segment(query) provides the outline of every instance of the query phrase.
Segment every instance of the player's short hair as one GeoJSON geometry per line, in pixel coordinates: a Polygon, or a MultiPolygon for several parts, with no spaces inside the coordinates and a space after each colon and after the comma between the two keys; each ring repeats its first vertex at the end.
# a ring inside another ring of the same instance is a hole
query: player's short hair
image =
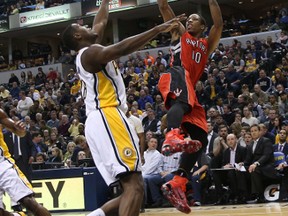
{"type": "Polygon", "coordinates": [[[74,40],[73,35],[75,32],[75,27],[74,29],[71,23],[70,25],[68,25],[62,33],[62,41],[65,47],[71,50],[76,50],[77,48],[77,43],[75,39],[74,40]]]}
{"type": "Polygon", "coordinates": [[[207,23],[205,18],[200,14],[198,14],[200,17],[200,23],[206,27],[207,27],[207,23]]]}

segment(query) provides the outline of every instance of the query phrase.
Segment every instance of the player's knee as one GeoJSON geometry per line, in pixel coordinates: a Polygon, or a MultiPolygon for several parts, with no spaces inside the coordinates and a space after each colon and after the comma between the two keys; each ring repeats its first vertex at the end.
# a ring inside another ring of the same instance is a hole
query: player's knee
{"type": "Polygon", "coordinates": [[[27,196],[23,198],[20,201],[21,204],[31,211],[34,212],[40,207],[40,203],[39,205],[32,196],[27,196]]]}

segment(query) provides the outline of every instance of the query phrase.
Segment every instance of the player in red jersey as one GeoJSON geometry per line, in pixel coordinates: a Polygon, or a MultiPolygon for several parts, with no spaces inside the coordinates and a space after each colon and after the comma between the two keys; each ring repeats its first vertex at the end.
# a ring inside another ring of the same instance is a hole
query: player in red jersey
{"type": "MultiPolygon", "coordinates": [[[[162,190],[164,194],[173,205],[179,210],[185,213],[189,213],[191,211],[189,207],[185,196],[186,184],[188,181],[188,175],[201,152],[207,145],[207,131],[205,111],[197,99],[194,87],[202,74],[209,55],[212,53],[217,46],[221,37],[223,25],[221,10],[216,0],[209,0],[209,5],[212,18],[214,25],[210,28],[209,38],[203,38],[203,32],[205,31],[206,25],[204,18],[197,14],[191,14],[186,21],[186,28],[182,25],[177,29],[171,30],[171,57],[170,68],[167,73],[163,74],[159,80],[158,87],[163,97],[168,110],[167,117],[167,133],[163,144],[162,151],[163,155],[169,155],[178,152],[183,152],[179,168],[174,178],[162,186],[162,190]],[[180,133],[180,125],[189,135],[192,140],[186,141],[180,133]]],[[[160,11],[165,22],[175,17],[174,12],[168,4],[167,0],[157,0],[160,11]]]]}

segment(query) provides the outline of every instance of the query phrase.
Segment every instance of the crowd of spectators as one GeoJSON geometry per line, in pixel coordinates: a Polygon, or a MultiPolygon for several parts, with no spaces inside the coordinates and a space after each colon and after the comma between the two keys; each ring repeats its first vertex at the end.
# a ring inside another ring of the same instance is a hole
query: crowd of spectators
{"type": "MultiPolygon", "coordinates": [[[[209,143],[204,155],[199,159],[198,168],[193,169],[192,177],[197,184],[210,176],[217,178],[208,172],[209,168],[223,168],[228,164],[223,164],[225,152],[239,145],[246,149],[251,145],[255,126],[259,124],[260,137],[266,137],[272,145],[286,142],[287,136],[282,135],[288,133],[288,43],[287,31],[283,30],[279,39],[274,42],[270,36],[264,41],[259,41],[256,37],[244,44],[236,40],[230,45],[220,44],[210,57],[202,77],[195,87],[197,98],[207,112],[208,138],[209,143]],[[228,136],[229,132],[235,136],[228,136]]],[[[33,163],[59,163],[64,167],[92,165],[88,162],[82,163],[84,159],[91,158],[91,153],[85,137],[85,106],[80,94],[81,85],[75,69],[71,68],[67,76],[63,78],[60,73],[51,67],[48,71],[43,71],[40,63],[37,75],[33,76],[31,71],[24,72],[25,68],[22,61],[19,65],[23,71],[19,74],[12,74],[8,83],[0,86],[0,106],[14,120],[22,119],[25,124],[28,132],[31,136],[31,158],[33,163]]],[[[164,105],[162,97],[157,88],[157,84],[161,75],[166,72],[169,67],[169,55],[160,50],[156,56],[151,56],[147,50],[143,57],[139,51],[128,56],[126,62],[116,61],[125,83],[129,113],[139,120],[145,134],[148,151],[145,155],[150,151],[160,151],[165,134],[166,122],[165,118],[167,110],[164,105]],[[151,137],[153,137],[152,147],[148,148],[151,137]]],[[[151,163],[144,165],[160,175],[168,175],[167,170],[163,169],[165,159],[160,159],[161,163],[157,163],[154,170],[151,163]]],[[[242,202],[244,197],[236,197],[240,192],[231,185],[233,189],[230,201],[234,203],[242,202]]],[[[222,195],[223,186],[228,183],[222,180],[216,182],[217,195],[222,195]]],[[[198,196],[197,200],[191,201],[191,205],[199,205],[206,202],[198,196]]],[[[164,202],[157,200],[152,200],[154,207],[162,206],[164,202]]],[[[223,197],[221,196],[216,201],[223,204],[223,197]]],[[[194,186],[193,190],[201,190],[201,186],[194,186]]],[[[247,161],[244,156],[238,163],[247,161]]],[[[33,164],[34,168],[46,168],[33,164]]],[[[246,191],[245,195],[249,194],[249,185],[246,191]]],[[[158,157],[164,157],[157,153],[158,157]]]]}
{"type": "Polygon", "coordinates": [[[1,1],[0,6],[0,16],[3,17],[7,17],[10,15],[18,14],[19,13],[31,11],[36,10],[41,10],[47,8],[61,5],[65,4],[69,4],[78,1],[76,0],[13,0],[9,1],[1,1]]]}
{"type": "MultiPolygon", "coordinates": [[[[288,133],[288,83],[287,79],[288,65],[287,39],[281,37],[278,41],[274,41],[269,37],[264,41],[259,41],[255,36],[252,42],[248,40],[244,46],[238,40],[229,46],[220,44],[211,56],[201,79],[195,87],[197,96],[207,113],[207,121],[210,125],[209,135],[213,132],[216,137],[213,143],[209,142],[206,153],[212,158],[210,166],[222,168],[222,153],[230,147],[225,141],[228,133],[234,133],[237,144],[246,148],[252,140],[250,130],[251,125],[260,124],[261,136],[267,137],[273,144],[279,143],[279,132],[284,129],[288,133]]],[[[31,135],[31,156],[34,162],[33,168],[45,168],[45,166],[36,166],[37,162],[58,163],[65,167],[89,165],[91,163],[78,163],[84,159],[91,158],[91,154],[85,138],[85,106],[80,94],[80,82],[76,72],[71,68],[67,76],[63,80],[60,74],[52,68],[45,72],[40,66],[37,75],[33,76],[31,72],[23,72],[19,75],[12,74],[7,84],[0,86],[0,107],[7,112],[13,120],[22,119],[31,135]]],[[[134,116],[140,120],[148,143],[151,137],[156,138],[157,144],[154,151],[160,151],[165,132],[165,118],[166,110],[160,93],[157,88],[157,84],[162,73],[165,73],[169,65],[169,56],[160,50],[157,56],[151,56],[148,51],[143,56],[138,52],[128,56],[126,62],[117,62],[127,90],[127,100],[130,114],[134,116]]],[[[208,170],[207,158],[203,161],[206,168],[201,175],[208,170]]],[[[161,206],[162,202],[155,200],[154,207],[161,206]]],[[[197,205],[201,205],[201,200],[197,200],[197,205]]]]}

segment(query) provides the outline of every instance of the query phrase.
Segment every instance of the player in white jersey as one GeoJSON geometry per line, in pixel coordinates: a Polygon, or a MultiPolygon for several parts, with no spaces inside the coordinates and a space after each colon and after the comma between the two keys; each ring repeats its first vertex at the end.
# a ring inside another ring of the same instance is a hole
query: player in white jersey
{"type": "Polygon", "coordinates": [[[178,17],[141,34],[126,39],[118,43],[106,47],[101,45],[104,30],[108,20],[108,10],[109,0],[103,0],[93,23],[92,29],[76,24],[69,25],[64,31],[62,35],[63,43],[69,48],[78,52],[76,60],[76,65],[78,74],[81,80],[82,88],[82,94],[85,100],[87,117],[85,130],[85,134],[96,165],[104,179],[108,185],[119,180],[123,188],[123,192],[119,197],[112,200],[105,204],[100,208],[89,214],[89,216],[104,216],[117,211],[119,216],[135,216],[139,215],[139,211],[143,197],[143,181],[140,170],[141,165],[138,144],[138,138],[135,132],[130,125],[125,115],[126,111],[126,98],[124,85],[121,74],[113,60],[125,55],[129,54],[137,50],[152,39],[161,32],[167,32],[174,28],[179,26],[179,22],[186,18],[184,15],[178,17]]]}
{"type": "Polygon", "coordinates": [[[18,202],[24,206],[32,212],[36,216],[50,216],[50,213],[44,207],[37,203],[33,196],[33,191],[31,185],[25,176],[15,164],[15,162],[11,156],[9,152],[8,148],[4,140],[2,130],[2,126],[19,136],[22,137],[26,134],[26,129],[24,123],[20,121],[15,122],[10,118],[6,114],[1,108],[0,111],[0,124],[2,124],[0,128],[0,216],[25,215],[24,213],[10,213],[4,210],[4,208],[2,200],[2,196],[4,192],[8,193],[12,200],[18,202]]]}

